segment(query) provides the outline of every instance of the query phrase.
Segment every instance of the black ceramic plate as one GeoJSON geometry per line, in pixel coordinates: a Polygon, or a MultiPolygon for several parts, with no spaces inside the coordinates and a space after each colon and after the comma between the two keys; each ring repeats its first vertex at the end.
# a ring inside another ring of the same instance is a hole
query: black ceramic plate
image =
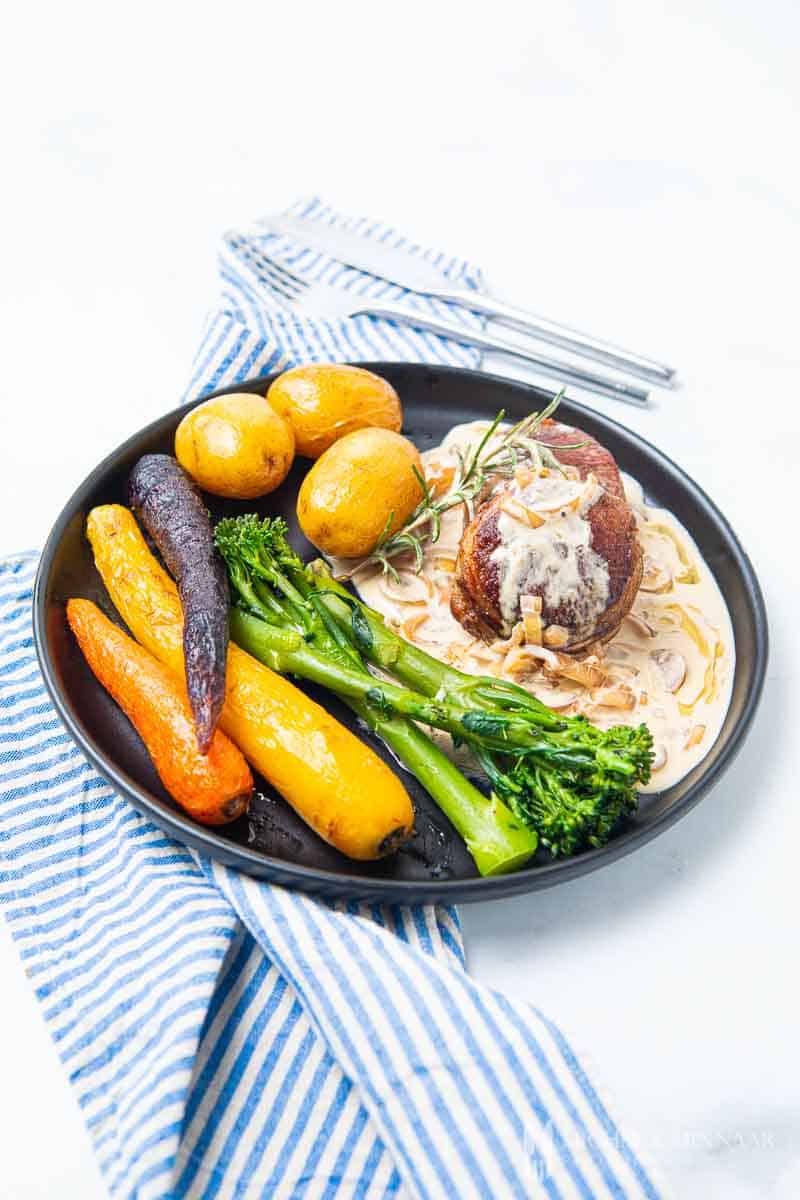
{"type": "MultiPolygon", "coordinates": [[[[703,492],[662,453],[616,423],[571,402],[562,403],[561,415],[596,437],[613,452],[621,468],[638,478],[650,499],[671,510],[694,536],[728,603],[735,633],[736,665],[731,704],[721,734],[706,759],[677,784],[659,794],[644,797],[638,815],[604,848],[555,862],[544,854],[515,875],[481,880],[458,837],[415,780],[402,774],[417,807],[417,836],[395,857],[369,864],[353,863],[316,837],[264,783],[249,816],[218,832],[199,826],[178,810],[164,791],[142,745],[128,721],[92,676],[65,625],[65,601],[72,596],[89,597],[114,616],[83,533],[87,513],[96,504],[125,501],[125,486],[130,467],[144,452],[172,451],[174,432],[186,409],[178,409],[145,428],[105,459],[76,491],[55,524],[44,550],[35,586],[34,635],[45,682],[62,719],[82,750],[108,780],[172,836],[244,871],[297,888],[331,896],[397,902],[465,902],[536,890],[592,870],[630,852],[663,830],[696,804],[728,768],[748,729],[759,700],[767,659],[767,627],[762,597],[750,563],[727,522],[703,492]]],[[[494,416],[501,407],[515,420],[544,405],[550,395],[529,386],[476,372],[415,364],[364,364],[389,379],[403,399],[406,434],[423,450],[438,443],[454,423],[494,416]]],[[[213,515],[254,510],[286,516],[300,552],[313,552],[298,530],[294,513],[296,492],[309,463],[299,459],[284,486],[261,502],[227,502],[207,497],[213,515]]],[[[314,693],[343,723],[353,726],[352,714],[329,697],[314,693]]],[[[269,381],[264,379],[224,390],[264,392],[269,381]]],[[[379,743],[373,742],[375,750],[390,762],[379,743]]]]}

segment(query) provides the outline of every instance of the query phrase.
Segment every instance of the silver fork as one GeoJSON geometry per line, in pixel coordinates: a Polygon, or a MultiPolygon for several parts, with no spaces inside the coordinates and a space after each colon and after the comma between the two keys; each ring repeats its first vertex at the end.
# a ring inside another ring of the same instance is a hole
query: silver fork
{"type": "Polygon", "coordinates": [[[570,353],[595,360],[603,366],[663,387],[674,387],[676,382],[674,368],[512,305],[488,294],[483,285],[476,290],[450,280],[426,258],[403,251],[335,224],[286,214],[273,214],[259,221],[260,228],[322,252],[345,264],[398,285],[409,291],[433,297],[490,317],[499,322],[570,353]]]}
{"type": "Polygon", "coordinates": [[[345,318],[365,315],[383,318],[435,333],[484,351],[495,353],[533,366],[542,373],[562,383],[571,383],[593,393],[641,406],[647,405],[649,393],[636,385],[593,372],[559,359],[546,357],[499,337],[468,329],[458,324],[423,313],[409,306],[359,297],[321,282],[313,281],[291,269],[281,262],[251,250],[245,251],[259,274],[267,280],[278,303],[284,307],[321,317],[345,318]]]}

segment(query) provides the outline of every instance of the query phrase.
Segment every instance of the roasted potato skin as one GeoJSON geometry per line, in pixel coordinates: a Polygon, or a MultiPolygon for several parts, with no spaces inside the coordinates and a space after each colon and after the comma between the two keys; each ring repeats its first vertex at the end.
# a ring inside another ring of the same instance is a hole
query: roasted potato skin
{"type": "Polygon", "coordinates": [[[376,428],[365,428],[347,435],[328,449],[306,475],[298,495],[297,516],[304,534],[320,551],[337,557],[352,558],[368,554],[382,535],[400,527],[423,498],[423,490],[413,468],[422,473],[422,462],[418,451],[409,440],[394,431],[376,428]]]}
{"type": "Polygon", "coordinates": [[[402,406],[396,391],[386,380],[362,368],[341,364],[309,364],[290,369],[276,379],[267,392],[267,398],[273,406],[292,426],[295,436],[297,454],[316,459],[339,439],[360,428],[377,427],[399,432],[402,427],[402,406]]]}
{"type": "Polygon", "coordinates": [[[283,482],[293,463],[295,452],[295,440],[292,428],[264,397],[247,393],[233,393],[204,401],[185,416],[178,427],[175,438],[175,454],[180,464],[203,490],[229,499],[252,499],[272,492],[283,482]]]}

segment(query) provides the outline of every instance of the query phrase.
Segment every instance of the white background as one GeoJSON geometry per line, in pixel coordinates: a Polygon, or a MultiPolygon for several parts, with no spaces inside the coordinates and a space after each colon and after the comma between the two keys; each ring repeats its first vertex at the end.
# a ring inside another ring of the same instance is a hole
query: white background
{"type": "MultiPolygon", "coordinates": [[[[213,296],[215,244],[222,230],[315,192],[346,211],[383,217],[424,242],[469,255],[484,266],[498,293],[678,364],[684,387],[644,413],[597,401],[678,459],[724,509],[756,562],[769,605],[773,646],[767,691],[751,738],[722,785],[677,827],[631,858],[553,892],[462,910],[471,965],[479,978],[529,998],[570,1029],[679,1198],[800,1196],[800,1078],[797,1029],[797,781],[796,612],[800,575],[794,517],[797,510],[800,360],[798,337],[798,8],[795,1],[697,0],[548,3],[267,4],[258,5],[19,4],[5,17],[0,62],[3,183],[0,189],[0,553],[40,545],[63,500],[103,453],[180,398],[203,315],[213,296]]],[[[104,1194],[83,1127],[5,928],[1,923],[0,1195],[94,1200],[104,1194]]]]}

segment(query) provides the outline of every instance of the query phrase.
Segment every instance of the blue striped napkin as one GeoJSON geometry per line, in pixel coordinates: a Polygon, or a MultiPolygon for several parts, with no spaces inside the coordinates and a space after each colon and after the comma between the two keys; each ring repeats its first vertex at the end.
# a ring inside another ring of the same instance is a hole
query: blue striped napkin
{"type": "MultiPolygon", "coordinates": [[[[449,908],[385,908],[327,903],[251,880],[173,843],[100,778],[67,736],[44,692],[31,641],[30,608],[36,558],[25,554],[0,563],[0,900],[87,1124],[109,1191],[118,1197],[435,1197],[484,1200],[494,1197],[656,1197],[656,1186],[559,1028],[535,1009],[475,983],[466,973],[457,913],[449,908]]],[[[316,275],[380,295],[398,290],[255,230],[227,235],[221,257],[222,294],[195,362],[191,396],[298,360],[390,358],[475,364],[474,353],[444,340],[364,318],[337,322],[296,320],[274,307],[258,261],[266,246],[316,275]]],[[[322,221],[337,221],[422,254],[382,224],[341,219],[316,200],[292,210],[322,221]]],[[[428,253],[452,278],[476,286],[479,273],[466,263],[428,253]]]]}

